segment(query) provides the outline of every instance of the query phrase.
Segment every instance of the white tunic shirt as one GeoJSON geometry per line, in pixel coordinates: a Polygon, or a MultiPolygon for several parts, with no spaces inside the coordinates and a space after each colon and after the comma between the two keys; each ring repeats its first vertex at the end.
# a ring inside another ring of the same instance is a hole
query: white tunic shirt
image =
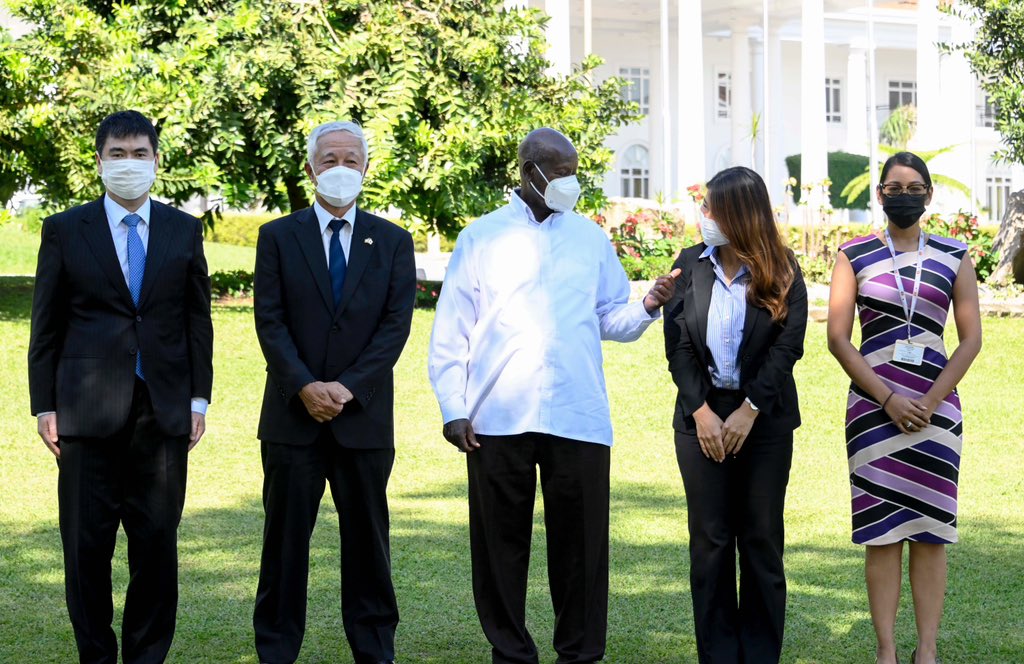
{"type": "Polygon", "coordinates": [[[642,302],[628,303],[630,285],[608,238],[594,222],[573,212],[555,213],[538,224],[526,204],[513,192],[509,204],[475,221],[460,233],[438,301],[429,354],[429,374],[445,422],[468,417],[477,433],[488,435],[512,435],[535,432],[611,446],[612,429],[603,373],[601,339],[629,342],[638,339],[659,313],[648,314],[642,302]]]}

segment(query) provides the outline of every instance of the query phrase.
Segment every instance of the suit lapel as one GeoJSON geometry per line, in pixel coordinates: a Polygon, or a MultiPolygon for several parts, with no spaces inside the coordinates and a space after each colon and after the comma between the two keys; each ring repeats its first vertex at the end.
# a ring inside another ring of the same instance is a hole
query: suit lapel
{"type": "Polygon", "coordinates": [[[713,285],[715,278],[713,265],[709,257],[697,261],[694,267],[692,279],[692,284],[697,322],[698,341],[701,352],[701,356],[706,362],[708,353],[707,344],[707,336],[709,313],[713,285]]]}
{"type": "Polygon", "coordinates": [[[743,353],[754,331],[759,323],[760,318],[764,312],[762,308],[753,306],[748,299],[746,305],[743,333],[740,345],[738,349],[738,355],[742,358],[743,353]]]}
{"type": "Polygon", "coordinates": [[[168,247],[174,232],[168,208],[155,201],[151,201],[149,225],[149,236],[147,246],[144,276],[139,301],[139,309],[144,305],[153,287],[166,256],[168,247]]]}
{"type": "Polygon", "coordinates": [[[310,207],[299,217],[295,232],[298,243],[313,276],[314,280],[326,306],[330,312],[334,313],[334,304],[329,272],[320,226],[314,208],[310,207]]]}
{"type": "Polygon", "coordinates": [[[363,273],[376,247],[373,236],[376,222],[373,218],[357,209],[356,216],[348,258],[347,270],[340,300],[335,316],[339,316],[343,312],[357,288],[363,273]]]}
{"type": "Polygon", "coordinates": [[[129,306],[134,307],[117,255],[103,203],[103,197],[98,200],[88,204],[83,208],[82,221],[82,234],[101,269],[119,295],[126,301],[129,306]]]}

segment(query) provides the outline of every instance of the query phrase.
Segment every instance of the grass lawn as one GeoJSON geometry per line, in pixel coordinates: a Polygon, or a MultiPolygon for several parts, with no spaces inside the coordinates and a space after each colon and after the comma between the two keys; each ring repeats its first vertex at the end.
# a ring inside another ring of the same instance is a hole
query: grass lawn
{"type": "MultiPolygon", "coordinates": [[[[605,365],[617,438],[612,458],[611,571],[608,662],[696,662],[689,593],[685,501],[674,455],[670,425],[674,391],[665,367],[659,323],[638,342],[628,345],[607,344],[605,365]]],[[[253,329],[251,308],[216,306],[216,380],[208,434],[192,454],[187,502],[180,532],[180,603],[177,634],[169,662],[253,663],[251,615],[257,577],[262,524],[261,473],[256,426],[265,373],[253,329]]],[[[985,319],[985,349],[960,389],[967,412],[960,509],[961,544],[949,548],[950,581],[939,649],[946,663],[1020,663],[1024,657],[1024,519],[1020,506],[1024,488],[1021,436],[1024,426],[1024,320],[985,319]]],[[[478,626],[471,595],[464,458],[441,438],[439,414],[427,381],[425,362],[432,312],[416,311],[412,336],[397,370],[397,459],[390,486],[394,575],[402,618],[397,643],[400,662],[489,662],[489,648],[478,626]]],[[[861,548],[850,543],[849,493],[842,427],[847,379],[826,351],[823,324],[809,325],[806,358],[796,366],[805,424],[798,432],[786,514],[789,609],[783,662],[873,662],[873,641],[863,581],[861,548]]],[[[38,439],[29,410],[25,368],[31,283],[27,278],[0,277],[0,359],[4,368],[0,419],[0,662],[44,663],[74,661],[75,647],[63,600],[63,576],[56,501],[56,464],[38,439]]],[[[312,547],[308,628],[300,662],[350,662],[340,620],[337,525],[331,500],[324,500],[312,547]]],[[[546,662],[553,661],[542,513],[538,500],[527,620],[546,662]]],[[[915,638],[907,585],[897,631],[902,659],[907,662],[915,638]]],[[[117,625],[127,576],[123,536],[115,554],[114,577],[117,625]]],[[[32,272],[32,265],[0,263],[0,273],[32,272]]]]}

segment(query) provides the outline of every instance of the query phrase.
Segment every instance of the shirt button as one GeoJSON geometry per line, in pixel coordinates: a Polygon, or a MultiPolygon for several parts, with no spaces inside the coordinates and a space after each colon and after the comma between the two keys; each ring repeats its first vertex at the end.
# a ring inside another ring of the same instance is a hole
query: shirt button
{"type": "Polygon", "coordinates": [[[138,322],[142,322],[142,317],[140,316],[136,316],[136,321],[138,322]]]}

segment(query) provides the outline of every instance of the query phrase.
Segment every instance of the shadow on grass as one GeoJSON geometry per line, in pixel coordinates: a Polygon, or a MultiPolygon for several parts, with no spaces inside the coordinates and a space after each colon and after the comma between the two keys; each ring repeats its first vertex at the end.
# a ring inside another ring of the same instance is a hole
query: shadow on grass
{"type": "Polygon", "coordinates": [[[25,276],[0,276],[0,321],[23,321],[30,319],[34,278],[25,276]]]}
{"type": "MultiPolygon", "coordinates": [[[[643,526],[652,521],[685,520],[682,490],[633,483],[613,485],[608,662],[695,662],[684,525],[663,537],[645,536],[643,526]]],[[[465,485],[455,481],[393,496],[392,544],[395,586],[403,619],[398,632],[398,655],[403,662],[485,662],[490,650],[480,631],[472,601],[467,527],[462,518],[420,504],[441,499],[465,501],[465,485]]],[[[186,511],[180,533],[180,602],[177,635],[169,662],[253,663],[251,613],[257,578],[263,515],[258,499],[230,507],[186,511]]],[[[950,584],[940,644],[946,662],[1016,662],[1024,648],[1019,599],[1024,593],[1024,559],[1020,555],[1020,536],[994,522],[974,522],[962,533],[963,543],[950,548],[950,584]]],[[[787,568],[790,589],[784,662],[870,662],[873,644],[863,583],[862,549],[845,541],[823,544],[811,534],[789,533],[787,568]]],[[[33,662],[73,661],[74,643],[64,606],[59,534],[55,520],[27,529],[0,522],[0,648],[6,661],[33,662]]],[[[307,633],[300,662],[350,662],[340,620],[336,513],[325,499],[311,545],[311,569],[307,633]]],[[[545,662],[554,659],[550,645],[553,619],[547,587],[543,524],[538,500],[528,604],[528,622],[545,662]]],[[[901,649],[912,648],[913,626],[907,591],[898,629],[901,649]]],[[[127,578],[123,539],[115,557],[115,597],[122,597],[127,578]]]]}

